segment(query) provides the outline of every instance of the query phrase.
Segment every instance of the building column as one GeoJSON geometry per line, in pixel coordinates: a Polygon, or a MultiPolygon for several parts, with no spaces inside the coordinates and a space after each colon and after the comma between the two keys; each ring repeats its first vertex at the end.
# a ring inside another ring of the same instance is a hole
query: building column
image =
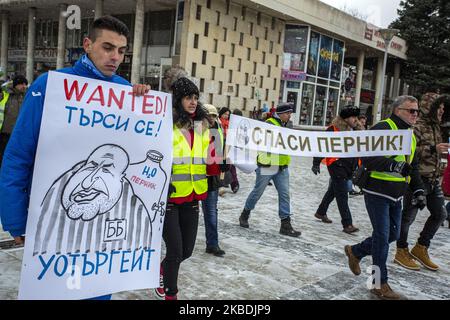
{"type": "Polygon", "coordinates": [[[26,77],[29,83],[33,82],[34,78],[34,66],[35,62],[34,57],[35,46],[36,34],[35,30],[36,26],[36,8],[32,7],[28,9],[28,29],[27,50],[26,73],[26,77]]]}
{"type": "Polygon", "coordinates": [[[396,62],[398,63],[395,63],[394,73],[393,90],[393,97],[394,99],[398,97],[399,96],[400,74],[400,63],[396,62]]]}
{"type": "Polygon", "coordinates": [[[57,56],[56,69],[60,69],[64,67],[65,58],[66,36],[66,17],[65,13],[67,10],[67,5],[65,4],[60,4],[59,7],[59,16],[58,35],[57,56]]]}
{"type": "Polygon", "coordinates": [[[382,86],[383,80],[382,82],[383,72],[383,58],[379,56],[377,65],[376,82],[376,88],[375,99],[373,109],[373,118],[374,124],[382,119],[377,115],[379,111],[381,116],[381,110],[378,110],[379,107],[380,91],[383,90],[382,86]]]}
{"type": "Polygon", "coordinates": [[[144,27],[145,11],[144,0],[136,0],[135,25],[134,30],[133,53],[132,63],[131,82],[132,84],[136,84],[140,82],[141,58],[142,49],[143,41],[144,27]]]}
{"type": "Polygon", "coordinates": [[[95,7],[95,19],[98,19],[99,17],[103,16],[104,2],[104,0],[96,0],[95,7]]]}
{"type": "Polygon", "coordinates": [[[360,104],[361,91],[362,87],[362,82],[364,67],[365,58],[365,54],[364,50],[361,50],[358,57],[357,68],[356,84],[355,95],[355,106],[359,106],[360,104]]]}
{"type": "Polygon", "coordinates": [[[1,79],[6,80],[7,73],[8,53],[8,45],[9,23],[9,13],[5,11],[3,11],[1,15],[2,21],[1,45],[0,62],[0,66],[4,74],[1,78],[1,79]]]}

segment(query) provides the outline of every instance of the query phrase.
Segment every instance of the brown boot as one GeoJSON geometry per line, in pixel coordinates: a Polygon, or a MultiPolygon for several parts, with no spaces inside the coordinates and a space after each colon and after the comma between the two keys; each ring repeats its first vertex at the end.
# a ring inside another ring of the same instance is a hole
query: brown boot
{"type": "Polygon", "coordinates": [[[380,298],[380,299],[387,300],[397,300],[406,299],[400,295],[392,290],[388,284],[389,283],[383,283],[385,284],[381,284],[380,290],[375,288],[370,290],[370,292],[374,294],[380,298]]]}
{"type": "Polygon", "coordinates": [[[428,248],[417,243],[413,248],[411,251],[411,255],[417,260],[425,267],[430,270],[435,271],[439,270],[439,266],[432,262],[428,254],[428,248]]]}
{"type": "Polygon", "coordinates": [[[354,275],[360,275],[361,273],[360,264],[359,266],[360,261],[353,253],[350,245],[346,245],[344,248],[345,253],[348,258],[348,264],[350,269],[354,275]]]}
{"type": "Polygon", "coordinates": [[[360,230],[352,225],[349,225],[343,228],[343,232],[348,233],[346,234],[351,234],[360,230]]]}
{"type": "Polygon", "coordinates": [[[397,248],[396,254],[395,255],[394,262],[400,265],[405,268],[412,270],[420,270],[420,265],[415,262],[413,258],[409,252],[408,248],[397,248]]]}
{"type": "Polygon", "coordinates": [[[326,223],[332,223],[332,220],[328,218],[326,214],[323,215],[318,213],[314,213],[316,214],[314,216],[319,219],[323,222],[326,223]]]}

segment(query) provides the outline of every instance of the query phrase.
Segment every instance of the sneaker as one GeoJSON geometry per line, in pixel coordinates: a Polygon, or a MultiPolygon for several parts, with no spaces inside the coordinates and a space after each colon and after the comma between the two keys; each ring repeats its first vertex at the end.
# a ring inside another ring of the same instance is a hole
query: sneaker
{"type": "Polygon", "coordinates": [[[154,291],[156,298],[160,300],[164,300],[166,296],[165,294],[164,287],[163,274],[163,270],[161,266],[160,271],[160,285],[159,287],[154,289],[154,291]]]}
{"type": "Polygon", "coordinates": [[[225,256],[225,251],[223,250],[218,246],[216,247],[207,247],[205,251],[207,253],[215,255],[213,256],[222,257],[224,254],[225,256]]]}
{"type": "Polygon", "coordinates": [[[321,220],[322,222],[327,223],[332,223],[332,220],[329,219],[326,214],[322,215],[318,213],[315,213],[314,217],[315,217],[321,220]]]}
{"type": "Polygon", "coordinates": [[[420,265],[415,262],[413,258],[409,252],[408,248],[397,248],[394,260],[394,262],[409,270],[420,270],[420,265]]]}
{"type": "Polygon", "coordinates": [[[378,289],[375,288],[370,290],[371,293],[377,296],[381,299],[386,300],[398,300],[405,299],[404,297],[392,290],[392,288],[387,284],[389,283],[385,283],[380,285],[382,286],[378,289]]]}
{"type": "Polygon", "coordinates": [[[343,228],[343,232],[348,233],[346,234],[351,234],[360,230],[352,225],[349,225],[343,228]]]}
{"type": "Polygon", "coordinates": [[[360,261],[353,253],[350,245],[346,245],[344,248],[345,253],[348,258],[348,264],[350,269],[354,275],[360,275],[361,273],[360,264],[359,266],[360,261]]]}

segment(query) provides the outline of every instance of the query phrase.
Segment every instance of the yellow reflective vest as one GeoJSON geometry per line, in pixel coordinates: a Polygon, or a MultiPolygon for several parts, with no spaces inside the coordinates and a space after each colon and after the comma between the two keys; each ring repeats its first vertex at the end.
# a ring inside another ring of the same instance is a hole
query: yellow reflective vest
{"type": "Polygon", "coordinates": [[[174,125],[173,128],[173,160],[171,182],[177,191],[171,194],[169,198],[179,198],[189,196],[193,191],[197,194],[202,194],[208,191],[208,186],[206,172],[206,163],[208,155],[208,149],[210,142],[210,134],[209,130],[206,130],[202,133],[200,133],[194,128],[194,137],[192,150],[183,132],[184,129],[180,129],[174,125]]]}
{"type": "Polygon", "coordinates": [[[0,131],[2,128],[4,119],[4,115],[6,104],[9,98],[10,94],[9,92],[5,90],[5,91],[1,92],[3,93],[3,97],[1,101],[0,99],[0,131]]]}
{"type": "MultiPolygon", "coordinates": [[[[290,164],[291,158],[291,157],[287,155],[268,153],[263,152],[259,152],[258,155],[258,162],[262,165],[269,166],[273,165],[280,166],[285,166],[290,164]]],[[[277,126],[281,126],[278,121],[277,121],[273,118],[269,118],[266,122],[273,124],[277,126]]]]}
{"type": "MultiPolygon", "coordinates": [[[[375,179],[387,181],[401,182],[405,182],[410,183],[410,177],[404,177],[400,174],[395,172],[381,172],[371,171],[370,177],[375,179]]],[[[393,159],[398,162],[407,162],[411,164],[413,160],[416,148],[416,138],[413,132],[412,134],[411,151],[411,156],[399,155],[393,159]]],[[[394,121],[390,119],[382,120],[388,123],[392,131],[393,130],[398,130],[398,128],[394,121]]]]}

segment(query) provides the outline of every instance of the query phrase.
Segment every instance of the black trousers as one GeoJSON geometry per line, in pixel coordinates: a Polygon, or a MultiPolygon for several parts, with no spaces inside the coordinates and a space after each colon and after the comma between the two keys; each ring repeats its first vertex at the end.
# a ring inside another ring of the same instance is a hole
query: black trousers
{"type": "Polygon", "coordinates": [[[199,204],[197,200],[196,201],[179,205],[168,203],[164,223],[163,232],[163,236],[166,246],[166,256],[162,262],[164,285],[164,290],[167,295],[176,295],[178,291],[177,283],[179,270],[181,262],[185,260],[191,256],[194,249],[197,234],[199,214],[199,204]]]}
{"type": "Polygon", "coordinates": [[[2,133],[0,135],[0,167],[1,167],[3,156],[5,149],[10,137],[10,134],[2,133]]]}
{"type": "MultiPolygon", "coordinates": [[[[447,212],[444,203],[444,196],[439,181],[428,181],[424,179],[426,202],[430,215],[425,223],[425,224],[418,240],[418,244],[428,247],[432,239],[447,216],[447,212]]],[[[407,240],[410,226],[414,221],[418,212],[418,208],[411,205],[413,194],[409,188],[404,197],[401,226],[400,237],[397,243],[397,247],[402,248],[407,248],[408,244],[407,240]]]]}

